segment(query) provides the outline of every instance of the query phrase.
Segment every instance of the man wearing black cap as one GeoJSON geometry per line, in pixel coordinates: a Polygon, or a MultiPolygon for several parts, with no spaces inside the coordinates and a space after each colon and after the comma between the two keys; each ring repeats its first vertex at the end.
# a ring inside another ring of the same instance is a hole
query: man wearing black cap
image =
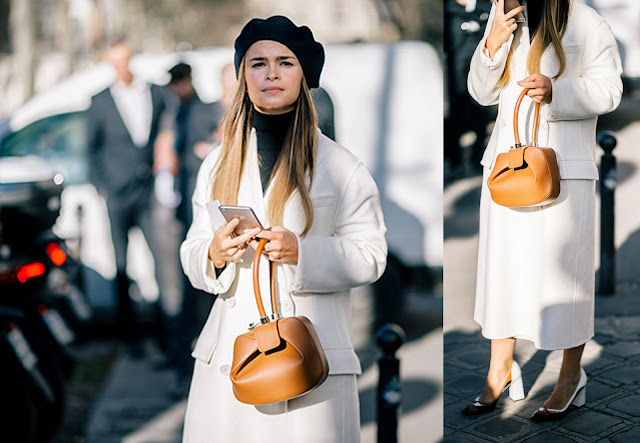
{"type": "Polygon", "coordinates": [[[192,84],[191,66],[182,62],[172,67],[169,71],[171,78],[168,88],[177,99],[178,103],[175,113],[175,147],[179,162],[178,175],[178,188],[182,196],[182,200],[177,210],[177,218],[187,226],[191,223],[191,196],[195,187],[195,181],[198,170],[203,159],[200,148],[202,143],[211,143],[212,135],[222,116],[214,104],[202,102],[192,84]]]}
{"type": "Polygon", "coordinates": [[[211,144],[214,131],[222,117],[222,113],[218,105],[205,103],[200,99],[193,85],[190,65],[180,62],[167,71],[171,76],[168,88],[171,95],[168,101],[170,107],[164,122],[164,130],[173,132],[175,140],[174,147],[177,164],[176,188],[182,198],[176,209],[175,216],[181,226],[178,230],[180,239],[165,238],[163,243],[172,249],[164,259],[169,265],[175,268],[181,276],[181,301],[171,309],[165,309],[163,320],[167,350],[170,362],[178,371],[178,383],[174,390],[174,395],[186,394],[192,363],[190,355],[190,344],[203,324],[215,298],[194,289],[180,270],[180,265],[177,260],[178,248],[191,221],[191,200],[199,167],[211,144]]]}

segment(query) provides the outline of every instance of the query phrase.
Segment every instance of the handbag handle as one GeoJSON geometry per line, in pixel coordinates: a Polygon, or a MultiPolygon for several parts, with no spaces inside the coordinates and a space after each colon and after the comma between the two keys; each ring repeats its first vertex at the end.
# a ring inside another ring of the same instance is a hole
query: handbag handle
{"type": "MultiPolygon", "coordinates": [[[[260,291],[259,276],[259,265],[262,253],[266,244],[269,240],[265,239],[260,239],[254,256],[253,265],[253,279],[254,293],[260,316],[260,322],[263,324],[269,322],[269,319],[264,308],[260,291]]],[[[273,261],[269,261],[270,284],[271,292],[271,299],[274,318],[278,318],[279,315],[276,300],[276,287],[275,264],[273,261]]]]}
{"type": "MultiPolygon", "coordinates": [[[[524,97],[531,88],[524,88],[520,94],[517,100],[514,111],[513,124],[514,129],[515,143],[514,147],[517,148],[521,147],[518,125],[518,118],[520,105],[524,97]]],[[[539,111],[540,105],[537,101],[535,104],[533,130],[533,142],[530,146],[537,146],[538,123],[539,115],[539,111]]]]}

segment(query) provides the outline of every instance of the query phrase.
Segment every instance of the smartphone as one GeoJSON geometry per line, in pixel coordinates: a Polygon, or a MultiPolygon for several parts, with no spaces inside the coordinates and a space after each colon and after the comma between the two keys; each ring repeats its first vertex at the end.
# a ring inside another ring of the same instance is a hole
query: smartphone
{"type": "MultiPolygon", "coordinates": [[[[520,0],[504,0],[504,12],[505,14],[512,10],[513,9],[518,7],[522,5],[520,0]]],[[[523,12],[519,13],[514,17],[517,23],[524,23],[525,21],[525,17],[523,12]]],[[[498,0],[491,0],[492,3],[496,4],[498,0]]]]}
{"type": "Polygon", "coordinates": [[[228,206],[222,205],[218,207],[227,222],[228,222],[237,217],[240,222],[234,231],[234,235],[237,236],[243,234],[245,230],[250,229],[258,228],[264,229],[251,207],[245,206],[228,206]]]}

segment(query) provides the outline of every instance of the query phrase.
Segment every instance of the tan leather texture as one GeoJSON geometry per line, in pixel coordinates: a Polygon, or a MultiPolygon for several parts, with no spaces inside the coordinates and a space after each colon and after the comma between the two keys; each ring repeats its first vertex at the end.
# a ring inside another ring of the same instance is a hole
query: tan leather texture
{"type": "MultiPolygon", "coordinates": [[[[259,311],[266,322],[237,337],[234,346],[232,367],[230,375],[235,397],[241,402],[254,405],[269,404],[297,397],[313,389],[326,380],[329,371],[328,362],[312,323],[309,319],[303,316],[289,317],[267,321],[260,294],[258,274],[260,256],[267,241],[263,239],[259,243],[254,260],[254,290],[259,311]]],[[[274,313],[277,314],[277,305],[275,301],[275,274],[272,261],[270,267],[270,275],[274,313]]]]}
{"type": "Polygon", "coordinates": [[[514,129],[515,145],[507,152],[498,155],[493,169],[487,181],[492,200],[499,205],[509,207],[525,207],[545,205],[554,201],[560,193],[560,177],[556,155],[552,148],[536,146],[537,142],[537,131],[539,111],[539,103],[535,104],[533,139],[532,146],[521,147],[518,129],[518,118],[519,108],[523,98],[529,89],[525,88],[520,95],[516,104],[514,112],[514,129]]]}

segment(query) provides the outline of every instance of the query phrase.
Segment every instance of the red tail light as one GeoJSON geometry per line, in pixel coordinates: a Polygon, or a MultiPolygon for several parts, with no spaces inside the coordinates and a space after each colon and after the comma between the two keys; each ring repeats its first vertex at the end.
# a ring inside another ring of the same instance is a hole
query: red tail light
{"type": "Polygon", "coordinates": [[[60,246],[55,243],[49,243],[47,246],[46,251],[50,259],[55,266],[60,266],[66,262],[67,257],[65,252],[60,247],[60,246]]]}
{"type": "Polygon", "coordinates": [[[25,283],[28,279],[38,277],[44,274],[45,268],[43,264],[35,262],[17,268],[17,278],[20,283],[25,283]]]}

